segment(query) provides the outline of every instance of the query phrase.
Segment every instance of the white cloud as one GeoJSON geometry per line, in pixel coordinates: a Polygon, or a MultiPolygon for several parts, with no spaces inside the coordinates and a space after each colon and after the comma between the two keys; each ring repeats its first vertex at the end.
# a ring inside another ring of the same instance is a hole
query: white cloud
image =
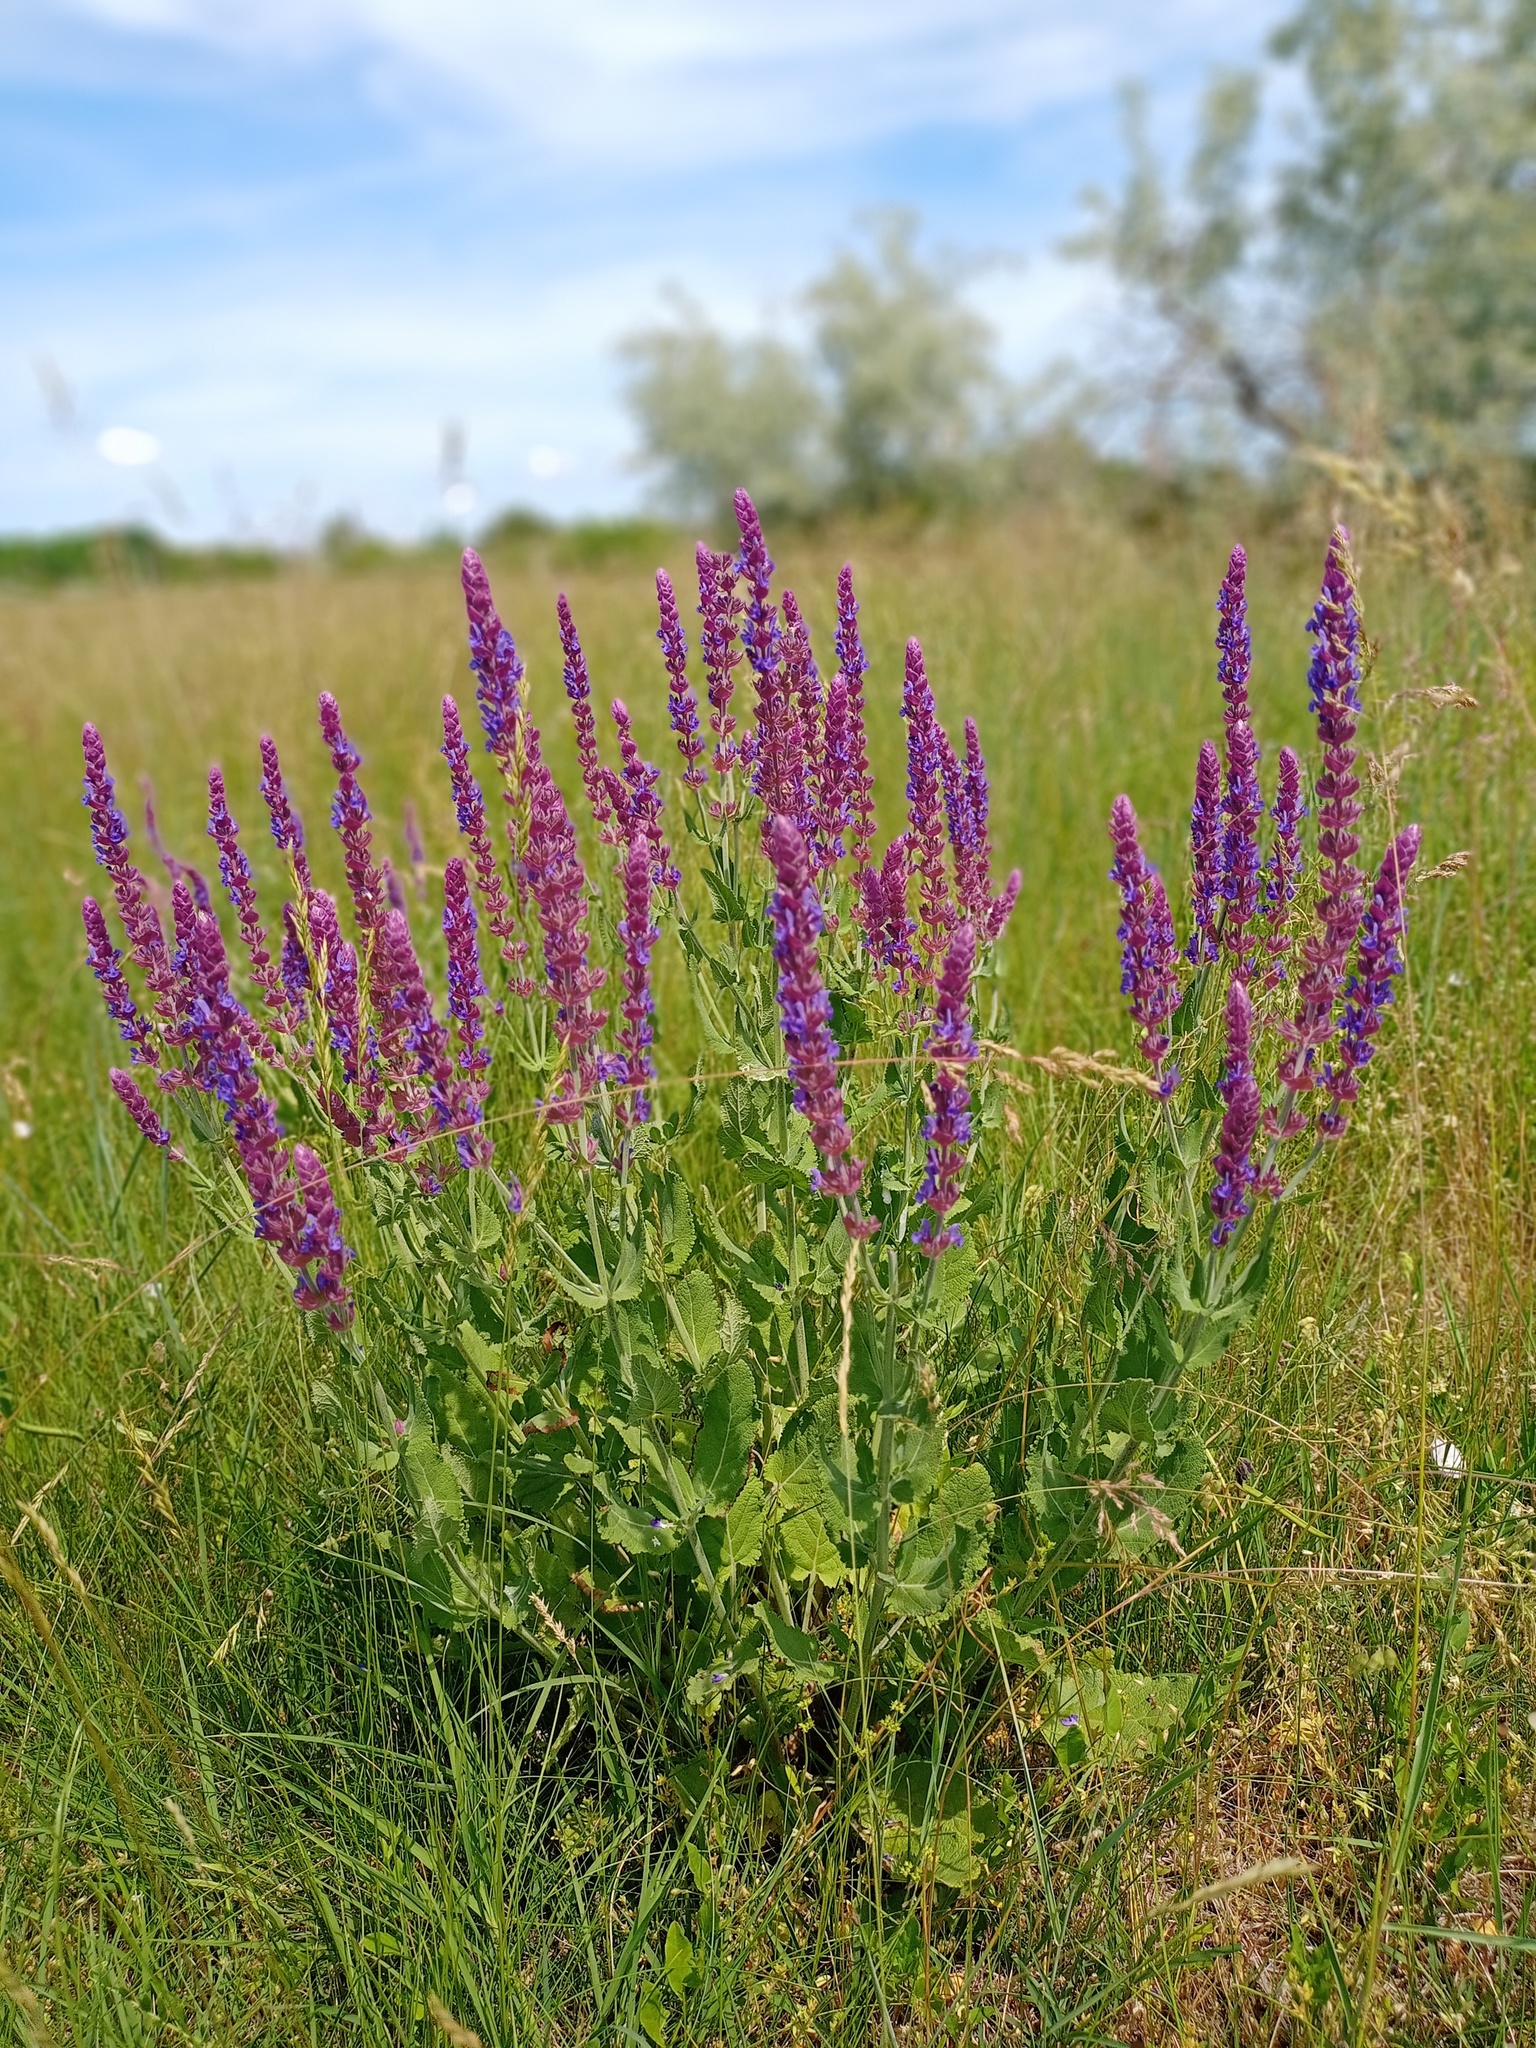
{"type": "Polygon", "coordinates": [[[375,95],[434,126],[446,119],[445,88],[460,122],[480,115],[509,123],[513,139],[569,159],[651,170],[816,154],[948,122],[1014,122],[1051,105],[1088,95],[1179,50],[1198,60],[1252,44],[1256,19],[1215,0],[1079,0],[829,0],[778,0],[771,12],[696,0],[436,0],[159,0],[69,0],[75,11],[122,30],[182,39],[258,63],[300,67],[347,55],[366,64],[375,95]]]}

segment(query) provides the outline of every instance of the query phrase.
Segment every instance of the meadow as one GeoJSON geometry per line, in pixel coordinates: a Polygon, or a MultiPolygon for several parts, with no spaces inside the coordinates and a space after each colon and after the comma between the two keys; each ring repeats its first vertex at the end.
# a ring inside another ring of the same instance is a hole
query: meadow
{"type": "MultiPolygon", "coordinates": [[[[124,792],[150,774],[166,843],[199,859],[203,769],[222,760],[237,813],[256,819],[257,733],[275,734],[299,805],[318,823],[330,799],[313,700],[332,689],[365,751],[369,793],[398,866],[407,801],[439,866],[455,844],[435,706],[469,679],[452,555],[201,586],[114,583],[0,598],[0,1577],[0,2027],[24,2043],[718,2041],[1515,2042],[1535,2037],[1536,1439],[1528,1109],[1533,1085],[1536,573],[1502,529],[1466,541],[1447,514],[1352,503],[1368,636],[1369,844],[1409,817],[1426,829],[1406,974],[1352,1138],[1287,1223],[1283,1282],[1199,1390],[1209,1453],[1193,1540],[1099,1572],[1072,1612],[1082,1661],[1197,1678],[1197,1709],[1141,1747],[1105,1737],[1084,1760],[1061,1757],[1023,1680],[990,1739],[1020,1798],[1013,1832],[970,1889],[890,1893],[871,1913],[817,1816],[727,1785],[699,1812],[666,1754],[625,1759],[598,1728],[554,1740],[540,1673],[510,1649],[445,1654],[367,1555],[384,1499],[313,1403],[311,1343],[252,1244],[208,1234],[159,1158],[146,1159],[105,1085],[114,1044],[84,963],[77,904],[91,876],[78,776],[81,721],[102,727],[124,792]]],[[[1130,789],[1164,873],[1181,875],[1196,746],[1219,727],[1212,607],[1232,540],[1249,544],[1256,720],[1265,752],[1307,738],[1306,622],[1334,508],[1321,498],[1278,513],[1197,505],[1140,525],[1069,507],[945,527],[828,527],[780,541],[780,569],[827,648],[837,565],[859,572],[881,824],[901,802],[901,647],[919,635],[945,721],[975,713],[988,748],[998,863],[1024,870],[992,1031],[1018,1051],[1010,1162],[1040,1198],[1074,1190],[1115,1124],[1117,1087],[1073,1075],[1052,1049],[1126,1058],[1105,816],[1130,789]]],[[[595,546],[542,536],[487,560],[562,782],[576,779],[560,698],[554,590],[569,592],[600,698],[625,696],[647,754],[670,762],[648,549],[689,588],[688,536],[595,546]]],[[[657,1059],[663,1082],[686,1077],[700,1049],[675,959],[661,949],[657,1059]]]]}

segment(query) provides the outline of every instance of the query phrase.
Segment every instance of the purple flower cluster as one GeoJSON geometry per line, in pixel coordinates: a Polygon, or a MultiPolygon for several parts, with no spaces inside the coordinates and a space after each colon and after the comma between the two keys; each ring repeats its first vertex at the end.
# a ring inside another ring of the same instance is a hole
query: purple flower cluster
{"type": "Polygon", "coordinates": [[[795,1106],[806,1116],[823,1165],[813,1176],[813,1184],[823,1193],[851,1200],[862,1185],[864,1166],[851,1156],[852,1141],[837,1073],[838,1047],[831,1028],[832,1008],[819,965],[818,942],[825,922],[812,877],[810,855],[804,836],[792,818],[779,816],[769,819],[763,841],[778,882],[771,900],[775,959],[779,968],[778,1001],[795,1106]]]}
{"type": "Polygon", "coordinates": [[[102,908],[94,898],[86,897],[81,906],[87,938],[87,963],[101,988],[109,1015],[118,1026],[121,1038],[130,1046],[133,1063],[154,1067],[159,1063],[159,1053],[148,1021],[140,1015],[122,968],[122,954],[112,943],[102,908]]]}
{"type": "Polygon", "coordinates": [[[1216,746],[1209,739],[1200,743],[1191,816],[1191,915],[1193,928],[1186,955],[1195,964],[1215,962],[1220,956],[1218,934],[1222,887],[1221,862],[1221,762],[1216,746]]]}
{"type": "Polygon", "coordinates": [[[949,945],[935,992],[933,1024],[926,1046],[935,1071],[929,1088],[933,1107],[922,1129],[928,1147],[926,1174],[917,1198],[931,1212],[914,1233],[913,1242],[931,1258],[963,1242],[960,1229],[944,1220],[959,1201],[966,1154],[971,1140],[970,1093],[964,1076],[976,1054],[969,1014],[969,986],[976,959],[977,943],[975,925],[967,918],[957,927],[949,945]]]}
{"type": "Polygon", "coordinates": [[[1404,969],[1400,946],[1406,930],[1405,885],[1420,848],[1421,827],[1410,824],[1395,837],[1386,850],[1371,898],[1361,918],[1353,971],[1345,984],[1337,1065],[1329,1067],[1326,1079],[1331,1105],[1317,1120],[1324,1136],[1340,1136],[1358,1092],[1360,1071],[1370,1062],[1385,1010],[1394,998],[1394,982],[1404,969]]]}
{"type": "Polygon", "coordinates": [[[1348,953],[1363,911],[1362,876],[1353,859],[1359,848],[1360,784],[1354,770],[1359,711],[1359,623],[1347,532],[1339,527],[1330,544],[1320,599],[1308,628],[1316,641],[1308,681],[1322,754],[1322,770],[1317,779],[1319,880],[1318,925],[1303,944],[1297,1013],[1280,1027],[1290,1044],[1279,1074],[1285,1088],[1299,1093],[1316,1087],[1322,1079],[1321,1055],[1335,1029],[1335,1008],[1343,983],[1348,953]]]}
{"type": "Polygon", "coordinates": [[[525,672],[512,638],[496,611],[484,565],[474,548],[464,549],[460,574],[468,613],[471,667],[476,677],[476,693],[486,747],[506,777],[512,775],[518,729],[522,716],[521,687],[525,672]]]}
{"type": "Polygon", "coordinates": [[[835,642],[838,658],[838,674],[843,683],[846,701],[846,743],[848,804],[852,825],[852,855],[857,872],[869,866],[875,830],[873,777],[868,763],[863,679],[869,667],[858,629],[859,606],[854,591],[851,566],[845,564],[839,574],[837,592],[837,620],[835,642]]]}
{"type": "Polygon", "coordinates": [[[230,810],[222,771],[214,766],[208,771],[208,836],[215,841],[221,878],[233,909],[249,959],[252,975],[281,1029],[293,1029],[297,1021],[279,969],[273,959],[259,913],[254,876],[249,861],[239,843],[239,828],[230,810]]]}
{"type": "Polygon", "coordinates": [[[613,815],[612,795],[602,775],[588,669],[566,595],[562,591],[557,598],[557,614],[563,662],[563,684],[572,709],[579,768],[593,817],[600,828],[608,825],[613,815]]]}
{"type": "Polygon", "coordinates": [[[307,894],[313,883],[306,854],[303,825],[288,796],[275,743],[270,736],[264,734],[259,742],[263,769],[261,792],[269,814],[272,836],[279,849],[288,857],[296,887],[301,894],[307,894]]]}
{"type": "Polygon", "coordinates": [[[624,914],[617,927],[623,951],[620,1050],[617,1076],[621,1089],[617,1113],[622,1124],[639,1125],[650,1121],[652,1107],[646,1090],[656,1073],[652,1051],[654,1006],[651,987],[651,953],[659,934],[650,914],[652,873],[651,848],[643,831],[634,832],[623,866],[624,914]]]}
{"type": "Polygon", "coordinates": [[[933,986],[956,920],[948,883],[942,803],[945,741],[937,716],[920,644],[914,637],[907,642],[902,716],[907,726],[908,855],[916,866],[918,883],[917,948],[926,985],[933,986]]]}
{"type": "Polygon", "coordinates": [[[715,738],[712,766],[718,775],[727,777],[739,759],[740,748],[733,736],[738,722],[730,710],[734,689],[734,670],[742,658],[735,637],[743,608],[737,595],[734,557],[728,552],[715,552],[700,542],[696,552],[701,627],[700,646],[706,677],[706,691],[710,707],[710,725],[715,738]]]}
{"type": "Polygon", "coordinates": [[[532,993],[532,983],[526,979],[524,965],[529,947],[519,934],[499,862],[489,834],[483,795],[471,769],[468,749],[456,701],[450,693],[442,699],[444,742],[441,751],[448,765],[458,827],[469,847],[477,886],[489,930],[500,943],[502,960],[513,970],[513,993],[524,996],[532,993]]]}
{"type": "Polygon", "coordinates": [[[913,945],[915,929],[908,915],[909,857],[907,836],[902,833],[890,842],[879,868],[866,867],[858,871],[855,878],[861,896],[860,922],[879,968],[891,971],[893,991],[904,993],[920,966],[913,945]]]}
{"type": "Polygon", "coordinates": [[[683,781],[691,788],[701,788],[707,781],[707,770],[701,764],[707,747],[700,733],[699,704],[687,677],[688,648],[671,579],[663,568],[656,571],[656,589],[660,622],[657,637],[662,645],[668,680],[668,715],[684,765],[683,781]]]}
{"type": "Polygon", "coordinates": [[[461,1078],[455,1090],[452,1106],[458,1155],[464,1167],[489,1167],[494,1149],[483,1130],[484,1103],[488,1089],[486,1075],[491,1056],[484,1044],[484,1024],[481,1005],[487,993],[480,969],[476,917],[466,864],[456,856],[445,866],[443,928],[447,957],[448,1009],[454,1021],[461,1078]]]}
{"type": "Polygon", "coordinates": [[[606,1013],[592,1008],[591,997],[604,982],[603,970],[587,966],[589,897],[585,871],[579,857],[574,829],[563,799],[542,758],[536,728],[527,727],[526,762],[530,809],[527,880],[542,930],[547,983],[556,1007],[556,1030],[567,1063],[544,1110],[551,1122],[575,1122],[598,1084],[601,1069],[593,1045],[606,1020],[606,1013]]]}
{"type": "Polygon", "coordinates": [[[1264,950],[1267,961],[1264,979],[1265,990],[1277,988],[1286,978],[1285,961],[1290,949],[1289,913],[1298,891],[1303,868],[1299,824],[1309,814],[1301,796],[1301,764],[1293,749],[1287,746],[1280,748],[1276,798],[1271,810],[1274,837],[1265,871],[1263,902],[1264,950]]]}
{"type": "Polygon", "coordinates": [[[1117,933],[1122,945],[1121,993],[1129,997],[1132,1018],[1142,1030],[1140,1050],[1151,1066],[1163,1095],[1170,1094],[1180,1078],[1175,1068],[1164,1066],[1171,1048],[1168,1026],[1179,1004],[1177,972],[1178,947],[1162,879],[1141,852],[1137,817],[1129,798],[1121,794],[1112,805],[1109,830],[1116,856],[1109,874],[1121,890],[1123,916],[1117,933]]]}
{"type": "Polygon", "coordinates": [[[321,691],[318,701],[319,724],[339,779],[331,811],[331,823],[341,839],[345,871],[357,925],[366,945],[388,906],[385,876],[373,858],[370,809],[356,773],[362,759],[343,730],[338,703],[330,692],[321,691]]]}

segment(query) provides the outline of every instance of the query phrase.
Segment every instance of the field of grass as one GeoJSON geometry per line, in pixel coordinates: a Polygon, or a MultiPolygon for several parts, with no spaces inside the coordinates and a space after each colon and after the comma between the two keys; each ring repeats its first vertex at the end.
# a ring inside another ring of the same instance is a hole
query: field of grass
{"type": "MultiPolygon", "coordinates": [[[[167,843],[197,860],[203,768],[219,758],[254,853],[258,732],[277,736],[301,808],[321,822],[330,772],[313,725],[316,690],[337,692],[396,863],[408,799],[440,864],[454,822],[435,731],[441,692],[469,693],[459,589],[448,561],[190,587],[94,586],[0,602],[0,1832],[0,2040],[89,2044],[638,2041],[637,1988],[664,1978],[667,1927],[689,1930],[701,1982],[646,2007],[671,2041],[1521,2042],[1536,2039],[1536,1420],[1531,999],[1536,963],[1536,572],[1498,548],[1403,551],[1367,516],[1358,529],[1370,637],[1368,847],[1408,817],[1425,824],[1424,868],[1470,856],[1414,893],[1410,971],[1352,1135],[1290,1226],[1288,1278],[1201,1391],[1211,1465],[1189,1554],[1098,1573],[1078,1648],[1132,1672],[1205,1674],[1207,1711],[1150,1755],[1109,1745],[1078,1769],[1058,1765],[1023,1684],[996,1740],[1026,1799],[1013,1848],[975,1895],[865,1906],[814,1819],[728,1795],[703,1818],[711,1896],[700,1897],[665,1761],[555,1739],[539,1675],[508,1652],[442,1657],[357,1555],[376,1503],[310,1403],[306,1336],[253,1245],[209,1239],[160,1160],[143,1161],[105,1083],[114,1044],[83,960],[77,905],[91,874],[77,753],[82,718],[101,725],[124,793],[151,774],[167,843]]],[[[930,534],[858,530],[789,540],[780,565],[826,648],[835,568],[851,555],[865,604],[874,760],[887,824],[901,806],[900,650],[918,633],[950,729],[974,712],[989,753],[998,859],[1026,876],[1005,949],[1006,1033],[1022,1052],[1127,1050],[1104,819],[1116,791],[1132,792],[1164,871],[1177,875],[1197,741],[1219,728],[1212,606],[1231,540],[1249,542],[1257,724],[1265,752],[1308,737],[1305,634],[1329,513],[1241,533],[1214,510],[1141,532],[1064,512],[930,534]]],[[[489,565],[562,781],[573,786],[552,597],[568,589],[600,697],[624,695],[653,758],[669,759],[647,555],[565,559],[544,539],[489,565]]],[[[1066,1188],[1115,1101],[1035,1069],[1014,1140],[1040,1188],[1066,1188]]],[[[697,1049],[675,961],[660,962],[660,1072],[685,1074],[697,1049]]],[[[680,536],[665,559],[686,590],[691,550],[680,536]]]]}

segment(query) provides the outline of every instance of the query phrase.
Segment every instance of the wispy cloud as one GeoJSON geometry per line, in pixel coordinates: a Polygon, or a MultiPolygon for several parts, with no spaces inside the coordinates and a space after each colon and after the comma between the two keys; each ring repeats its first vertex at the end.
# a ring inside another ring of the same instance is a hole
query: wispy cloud
{"type": "Polygon", "coordinates": [[[977,286],[1017,371],[1061,349],[1094,284],[1049,259],[1081,183],[1113,171],[1115,86],[1128,75],[1150,75],[1172,122],[1185,118],[1207,60],[1249,57],[1283,0],[1244,10],[1201,0],[781,0],[767,13],[691,0],[295,0],[12,0],[15,29],[0,46],[0,260],[8,306],[0,364],[0,527],[47,525],[119,514],[134,479],[100,460],[94,437],[116,425],[155,435],[195,531],[214,531],[238,516],[280,527],[342,507],[404,532],[440,517],[439,437],[445,419],[468,424],[470,473],[484,504],[522,498],[560,509],[617,507],[637,492],[615,387],[614,339],[653,310],[662,280],[682,281],[716,317],[741,326],[787,306],[862,206],[890,198],[917,206],[942,238],[1029,253],[1032,262],[977,286]],[[79,428],[61,431],[32,364],[41,355],[60,367],[78,393],[79,428]]]}

